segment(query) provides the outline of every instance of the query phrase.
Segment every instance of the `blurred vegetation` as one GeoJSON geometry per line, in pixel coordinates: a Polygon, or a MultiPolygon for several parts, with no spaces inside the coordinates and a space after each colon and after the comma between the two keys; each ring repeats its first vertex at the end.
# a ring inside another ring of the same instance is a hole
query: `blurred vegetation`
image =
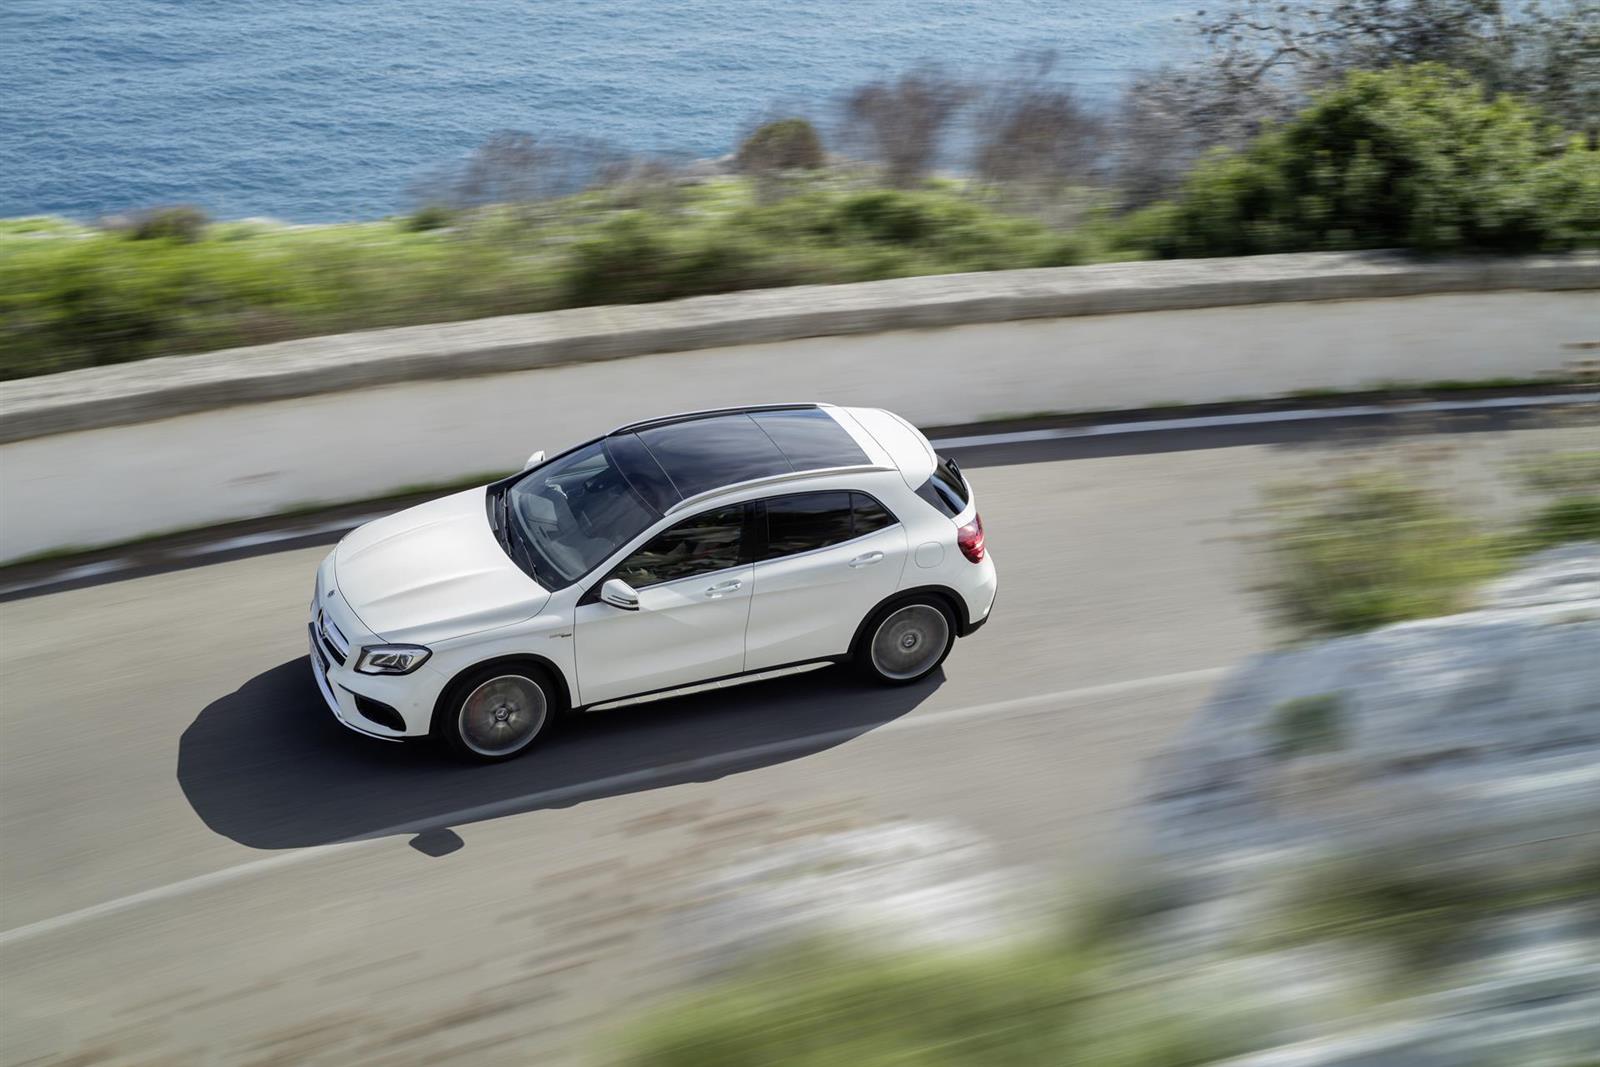
{"type": "Polygon", "coordinates": [[[764,123],[743,140],[736,154],[735,163],[739,170],[749,173],[819,169],[826,163],[823,144],[813,124],[802,118],[787,118],[764,123]]]}
{"type": "Polygon", "coordinates": [[[175,205],[150,209],[135,214],[128,222],[127,235],[134,240],[156,240],[167,239],[190,244],[201,239],[211,220],[204,210],[192,205],[175,205]]]}
{"type": "Polygon", "coordinates": [[[1507,95],[1490,98],[1467,74],[1432,65],[1377,72],[1355,72],[1286,126],[1265,132],[1241,153],[1225,153],[1200,163],[1172,205],[1149,209],[1160,223],[1149,227],[1149,249],[1164,256],[1242,255],[1309,250],[1407,248],[1423,252],[1562,250],[1594,242],[1600,234],[1600,154],[1576,139],[1563,147],[1561,132],[1527,104],[1507,95]]]}
{"type": "Polygon", "coordinates": [[[497,131],[466,158],[423,175],[408,191],[415,209],[398,219],[318,226],[213,222],[195,206],[160,207],[87,227],[55,219],[0,220],[0,377],[7,378],[312,335],[604,303],[655,301],[731,290],[1146,258],[1387,247],[1434,253],[1559,250],[1600,247],[1600,131],[1595,124],[1600,38],[1591,0],[1546,0],[1505,8],[1491,0],[1333,0],[1314,6],[1235,0],[1197,18],[1197,59],[1136,78],[1113,109],[1082,105],[1046,49],[976,80],[926,64],[840,93],[833,128],[793,114],[757,127],[727,162],[690,165],[624,153],[591,139],[554,142],[520,130],[497,131]],[[841,141],[831,163],[821,130],[841,141]]]}
{"type": "Polygon", "coordinates": [[[1343,474],[1330,481],[1278,488],[1269,496],[1271,578],[1265,588],[1272,609],[1294,633],[1305,636],[1335,635],[1365,630],[1393,622],[1455,613],[1469,608],[1475,587],[1502,568],[1498,542],[1461,513],[1446,495],[1399,472],[1375,469],[1343,474]]]}
{"type": "Polygon", "coordinates": [[[1600,854],[1591,842],[1579,841],[1560,871],[1544,871],[1530,865],[1514,874],[1435,869],[1423,864],[1406,863],[1388,854],[1353,855],[1316,863],[1302,873],[1287,895],[1286,904],[1270,923],[1250,934],[1259,947],[1337,940],[1351,941],[1384,951],[1392,959],[1395,980],[1403,985],[1435,976],[1442,968],[1469,958],[1495,922],[1535,909],[1566,905],[1592,909],[1600,896],[1600,854]]]}
{"type": "MultiPolygon", "coordinates": [[[[1470,610],[1478,585],[1516,565],[1526,554],[1580,540],[1600,543],[1600,452],[1585,448],[1546,451],[1517,458],[1508,472],[1520,490],[1520,505],[1510,519],[1496,523],[1471,514],[1423,470],[1422,457],[1381,452],[1364,457],[1350,470],[1268,490],[1265,506],[1268,575],[1261,588],[1278,619],[1296,637],[1317,637],[1357,632],[1400,621],[1470,610]]],[[[1322,739],[1323,713],[1336,717],[1337,707],[1320,707],[1321,697],[1280,709],[1286,749],[1322,739]]],[[[1578,411],[1574,428],[1594,426],[1592,412],[1578,411]]]]}
{"type": "Polygon", "coordinates": [[[1343,743],[1343,700],[1337,692],[1290,699],[1274,709],[1272,727],[1276,737],[1278,752],[1286,758],[1338,749],[1343,743]]]}
{"type": "Polygon", "coordinates": [[[1210,1062],[1234,1051],[1234,1043],[1218,1031],[1096,975],[1094,959],[1079,950],[1049,944],[989,952],[876,955],[805,948],[784,952],[647,1018],[623,1035],[620,1062],[631,1067],[837,1067],[990,1067],[997,1064],[1051,1064],[1063,1067],[1183,1067],[1210,1062]]]}
{"type": "Polygon", "coordinates": [[[0,231],[0,377],[14,377],[322,334],[595,304],[653,301],[740,289],[1076,263],[1087,257],[1083,237],[1053,232],[1037,219],[1003,213],[945,186],[898,192],[818,178],[781,203],[761,204],[746,180],[728,178],[680,189],[673,203],[640,209],[618,205],[640,193],[634,186],[575,195],[547,206],[538,220],[482,208],[467,218],[435,204],[396,221],[301,227],[259,223],[213,224],[199,235],[176,231],[145,239],[47,220],[10,220],[0,231]]]}

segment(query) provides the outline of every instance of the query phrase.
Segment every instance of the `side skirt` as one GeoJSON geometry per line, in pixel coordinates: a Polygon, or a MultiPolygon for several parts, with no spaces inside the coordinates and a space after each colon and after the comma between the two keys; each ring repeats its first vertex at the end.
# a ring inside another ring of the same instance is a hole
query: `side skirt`
{"type": "Polygon", "coordinates": [[[797,675],[844,661],[848,657],[837,656],[816,660],[809,660],[730,675],[682,686],[656,690],[581,707],[574,710],[581,713],[631,706],[742,685],[747,683],[797,675]]]}

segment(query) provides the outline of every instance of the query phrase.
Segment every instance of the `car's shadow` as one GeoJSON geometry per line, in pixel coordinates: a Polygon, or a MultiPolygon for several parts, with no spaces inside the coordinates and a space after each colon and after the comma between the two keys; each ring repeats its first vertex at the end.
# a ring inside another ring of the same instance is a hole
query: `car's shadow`
{"type": "Polygon", "coordinates": [[[264,672],[204,708],[180,740],[177,777],[187,800],[209,828],[245,845],[267,849],[314,846],[373,834],[411,832],[695,780],[704,780],[797,758],[835,746],[913,710],[942,683],[942,671],[923,683],[903,688],[874,688],[835,668],[586,715],[572,721],[527,756],[502,764],[475,767],[455,762],[425,743],[392,744],[360,737],[339,726],[321,703],[304,656],[264,672]]]}

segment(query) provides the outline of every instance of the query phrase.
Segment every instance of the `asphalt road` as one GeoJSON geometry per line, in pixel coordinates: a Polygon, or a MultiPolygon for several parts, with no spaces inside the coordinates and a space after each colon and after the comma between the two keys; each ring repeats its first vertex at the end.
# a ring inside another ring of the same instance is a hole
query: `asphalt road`
{"type": "MultiPolygon", "coordinates": [[[[420,746],[379,745],[341,730],[322,708],[303,659],[303,616],[319,548],[301,548],[13,600],[0,611],[0,1062],[17,1063],[548,1063],[596,1053],[611,1027],[683,974],[672,919],[703,873],[747,847],[829,828],[908,818],[952,822],[990,837],[1002,858],[1072,882],[1092,881],[1117,854],[1143,761],[1170,739],[1224,669],[1272,641],[1253,594],[1252,508],[1262,485],[1323,470],[1346,450],[1401,427],[1373,419],[1360,424],[1141,435],[1138,440],[1044,442],[966,452],[1002,585],[993,624],[958,646],[939,677],[907,690],[864,689],[837,669],[592,715],[525,759],[489,768],[458,767],[420,746]]],[[[1508,455],[1573,431],[1507,424],[1453,419],[1427,428],[1443,469],[1494,508],[1505,502],[1494,482],[1508,455]]]]}

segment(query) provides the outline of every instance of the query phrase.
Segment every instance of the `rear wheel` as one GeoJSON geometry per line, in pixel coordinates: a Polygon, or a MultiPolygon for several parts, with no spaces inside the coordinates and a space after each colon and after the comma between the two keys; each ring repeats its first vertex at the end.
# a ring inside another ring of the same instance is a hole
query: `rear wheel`
{"type": "Polygon", "coordinates": [[[444,708],[440,728],[445,745],[459,757],[474,762],[497,762],[518,756],[551,731],[559,715],[558,699],[547,675],[536,667],[515,666],[487,667],[470,673],[458,682],[444,708]]]}
{"type": "Polygon", "coordinates": [[[864,631],[854,659],[858,668],[870,678],[883,684],[902,685],[914,683],[926,677],[940,666],[953,647],[955,631],[950,611],[934,597],[918,597],[891,604],[880,610],[864,631]]]}

